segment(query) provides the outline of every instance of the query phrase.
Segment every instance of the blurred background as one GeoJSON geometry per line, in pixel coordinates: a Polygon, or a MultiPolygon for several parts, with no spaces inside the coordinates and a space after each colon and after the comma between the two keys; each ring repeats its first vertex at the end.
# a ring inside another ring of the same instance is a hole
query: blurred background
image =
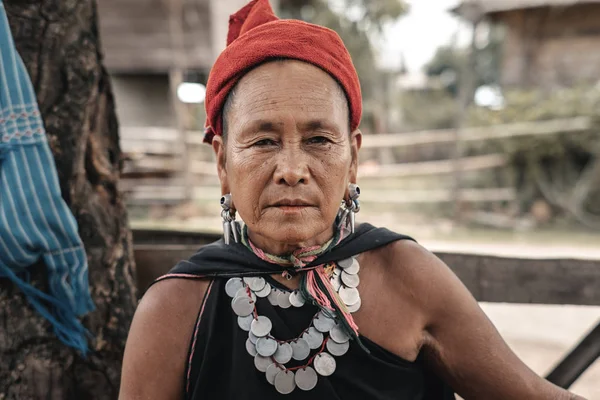
{"type": "MultiPolygon", "coordinates": [[[[271,0],[281,18],[295,18],[330,27],[340,33],[352,56],[362,82],[365,111],[361,128],[365,135],[359,172],[362,192],[359,219],[413,236],[431,250],[529,258],[558,257],[600,260],[600,5],[600,1],[554,0],[271,0]]],[[[101,39],[117,105],[124,168],[119,187],[125,194],[132,228],[219,233],[221,227],[218,180],[211,147],[203,144],[205,83],[212,64],[225,45],[228,16],[246,4],[247,0],[103,0],[98,2],[101,39]]],[[[511,346],[537,372],[544,375],[600,317],[600,306],[481,304],[511,346]]],[[[600,397],[600,365],[598,361],[572,386],[574,391],[591,399],[600,397]]]]}

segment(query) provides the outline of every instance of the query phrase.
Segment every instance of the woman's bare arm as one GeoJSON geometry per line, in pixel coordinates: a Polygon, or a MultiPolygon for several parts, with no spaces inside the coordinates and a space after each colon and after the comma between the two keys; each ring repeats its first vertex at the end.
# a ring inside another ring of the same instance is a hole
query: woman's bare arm
{"type": "Polygon", "coordinates": [[[143,400],[148,399],[181,400],[184,394],[184,379],[186,360],[196,319],[209,282],[178,279],[167,279],[152,286],[144,296],[135,313],[128,337],[124,356],[119,400],[143,400]]]}
{"type": "Polygon", "coordinates": [[[445,264],[430,252],[411,242],[402,242],[398,247],[397,254],[403,265],[411,270],[410,276],[411,282],[403,283],[417,289],[422,295],[421,306],[426,318],[425,336],[422,349],[435,370],[465,399],[474,399],[555,400],[582,399],[541,378],[531,370],[513,353],[463,284],[445,264]]]}

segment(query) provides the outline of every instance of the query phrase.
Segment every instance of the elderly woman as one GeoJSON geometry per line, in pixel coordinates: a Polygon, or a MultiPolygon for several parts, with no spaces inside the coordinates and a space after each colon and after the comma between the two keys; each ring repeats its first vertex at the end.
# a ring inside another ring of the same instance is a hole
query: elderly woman
{"type": "Polygon", "coordinates": [[[509,349],[467,290],[444,264],[410,238],[364,224],[354,227],[360,192],[356,183],[361,134],[358,129],[361,113],[360,85],[349,56],[338,35],[327,29],[298,21],[276,19],[267,0],[255,0],[231,17],[228,46],[216,62],[209,79],[206,102],[208,117],[206,138],[216,152],[221,189],[225,239],[205,247],[155,283],[142,299],[132,324],[124,359],[121,399],[344,399],[453,399],[455,391],[467,399],[571,399],[575,397],[535,375],[509,349]],[[235,214],[246,224],[241,230],[235,214]]]}

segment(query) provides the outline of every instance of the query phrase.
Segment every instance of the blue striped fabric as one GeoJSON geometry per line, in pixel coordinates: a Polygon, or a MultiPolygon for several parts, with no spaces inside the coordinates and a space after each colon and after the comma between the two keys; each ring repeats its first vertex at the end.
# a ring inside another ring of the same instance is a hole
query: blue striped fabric
{"type": "Polygon", "coordinates": [[[89,290],[87,257],[78,232],[76,220],[62,198],[54,160],[49,147],[34,91],[25,67],[15,48],[3,3],[0,1],[0,279],[9,279],[22,290],[33,307],[51,322],[58,339],[86,354],[87,348],[86,332],[77,317],[94,309],[89,290]],[[28,283],[28,267],[42,259],[47,268],[49,293],[43,292],[28,283]]]}

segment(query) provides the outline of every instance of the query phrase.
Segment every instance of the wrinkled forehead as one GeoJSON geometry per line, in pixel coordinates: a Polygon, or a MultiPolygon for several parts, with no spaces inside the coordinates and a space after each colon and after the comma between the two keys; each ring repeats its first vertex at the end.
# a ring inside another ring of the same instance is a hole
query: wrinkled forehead
{"type": "Polygon", "coordinates": [[[248,72],[239,82],[233,92],[233,98],[230,105],[235,111],[235,118],[257,117],[261,114],[275,115],[279,112],[284,113],[293,112],[296,116],[309,118],[326,117],[345,125],[349,123],[349,109],[347,97],[339,83],[330,75],[318,67],[305,62],[293,60],[278,60],[265,63],[248,72]]]}

